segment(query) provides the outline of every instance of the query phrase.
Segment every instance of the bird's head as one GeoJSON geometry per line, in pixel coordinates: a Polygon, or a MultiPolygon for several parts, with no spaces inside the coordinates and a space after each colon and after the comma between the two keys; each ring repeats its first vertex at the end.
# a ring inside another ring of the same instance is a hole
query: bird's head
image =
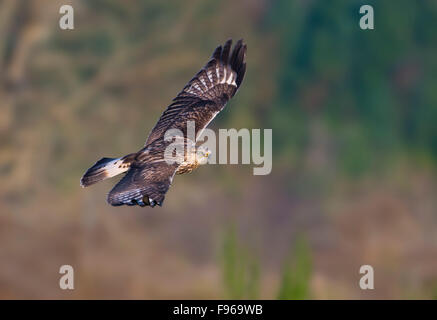
{"type": "Polygon", "coordinates": [[[202,165],[206,164],[211,153],[211,152],[208,148],[203,146],[199,146],[197,149],[196,153],[197,161],[200,165],[202,165]]]}

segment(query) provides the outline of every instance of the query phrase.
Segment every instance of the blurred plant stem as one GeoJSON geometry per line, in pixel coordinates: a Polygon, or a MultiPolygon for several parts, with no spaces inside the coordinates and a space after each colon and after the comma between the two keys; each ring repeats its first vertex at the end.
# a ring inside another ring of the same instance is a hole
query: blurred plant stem
{"type": "MultiPolygon", "coordinates": [[[[229,299],[255,299],[259,297],[260,267],[260,263],[238,241],[238,237],[235,226],[231,225],[224,233],[222,251],[222,267],[223,277],[226,294],[229,299]]],[[[310,254],[310,249],[304,236],[298,236],[292,251],[284,264],[277,298],[284,300],[310,299],[310,282],[312,270],[312,264],[310,254]]]]}
{"type": "Polygon", "coordinates": [[[282,278],[278,295],[278,299],[285,300],[293,300],[310,299],[310,289],[309,287],[312,269],[312,264],[310,254],[310,249],[306,240],[303,236],[298,236],[294,249],[290,256],[286,261],[283,268],[282,278]]]}
{"type": "Polygon", "coordinates": [[[259,263],[250,255],[248,251],[241,246],[238,242],[237,236],[234,225],[232,225],[225,231],[222,250],[222,266],[225,289],[226,289],[226,295],[231,299],[254,299],[258,298],[259,292],[259,263]]]}

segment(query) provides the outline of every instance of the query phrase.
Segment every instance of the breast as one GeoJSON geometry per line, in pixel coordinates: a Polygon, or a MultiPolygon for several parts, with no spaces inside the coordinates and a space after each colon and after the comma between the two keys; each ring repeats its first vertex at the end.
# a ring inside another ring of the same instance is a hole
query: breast
{"type": "Polygon", "coordinates": [[[192,163],[187,162],[183,162],[178,168],[176,172],[176,174],[180,174],[189,173],[191,172],[199,166],[198,162],[197,161],[195,162],[190,162],[192,163]]]}

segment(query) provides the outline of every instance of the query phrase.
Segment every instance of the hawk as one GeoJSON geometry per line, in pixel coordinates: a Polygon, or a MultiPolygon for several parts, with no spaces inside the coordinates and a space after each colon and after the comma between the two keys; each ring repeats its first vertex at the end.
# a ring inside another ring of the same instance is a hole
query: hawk
{"type": "Polygon", "coordinates": [[[186,148],[190,151],[184,151],[183,157],[173,163],[166,161],[164,154],[166,149],[172,141],[167,141],[164,137],[166,132],[171,129],[177,129],[184,134],[179,140],[181,145],[186,146],[195,143],[187,138],[187,122],[194,122],[195,128],[195,138],[197,139],[203,130],[225,106],[228,101],[235,95],[243,80],[246,68],[246,46],[241,39],[236,43],[231,52],[232,40],[228,40],[223,46],[218,46],[207,64],[194,76],[166,109],[150,133],[143,148],[137,152],[118,158],[102,158],[86,171],[80,181],[82,188],[122,173],[127,173],[113,188],[107,196],[108,203],[114,206],[127,205],[152,206],[158,205],[162,206],[165,196],[173,180],[174,175],[191,172],[200,165],[205,164],[210,153],[208,149],[201,146],[197,148],[186,148]]]}

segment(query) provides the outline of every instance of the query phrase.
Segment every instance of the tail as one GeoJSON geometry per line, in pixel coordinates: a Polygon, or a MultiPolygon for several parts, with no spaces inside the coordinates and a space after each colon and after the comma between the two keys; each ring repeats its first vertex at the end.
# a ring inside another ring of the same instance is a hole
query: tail
{"type": "Polygon", "coordinates": [[[82,177],[79,184],[83,187],[87,187],[98,182],[125,172],[129,169],[134,158],[136,154],[130,154],[120,158],[103,158],[96,162],[92,167],[88,169],[82,177]]]}

